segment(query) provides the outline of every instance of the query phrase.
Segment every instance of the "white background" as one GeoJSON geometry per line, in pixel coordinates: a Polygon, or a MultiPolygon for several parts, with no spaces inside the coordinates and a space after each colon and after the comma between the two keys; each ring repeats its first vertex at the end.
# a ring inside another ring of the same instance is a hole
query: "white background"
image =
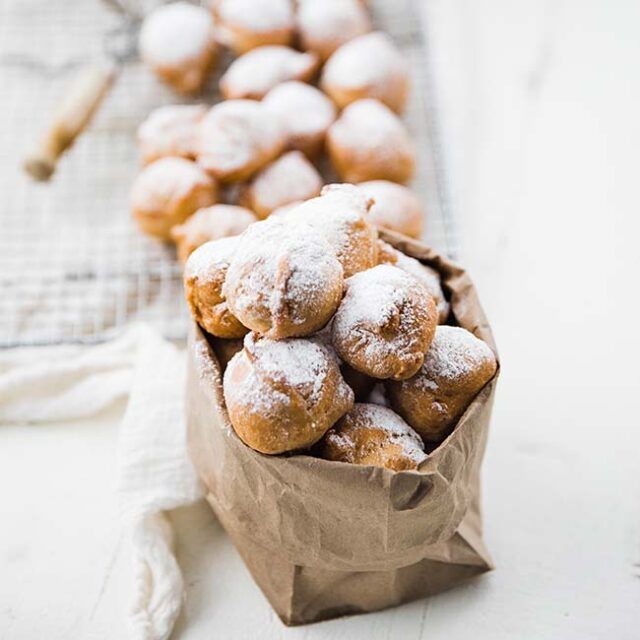
{"type": "MultiPolygon", "coordinates": [[[[427,8],[432,52],[435,56],[449,172],[463,231],[463,259],[477,282],[496,335],[504,366],[484,471],[486,538],[498,570],[455,591],[386,612],[286,630],[271,611],[221,529],[203,504],[173,513],[188,589],[186,607],[175,638],[328,639],[381,638],[582,640],[607,637],[630,640],[640,637],[640,342],[639,261],[640,215],[640,3],[634,0],[431,0],[427,8]]],[[[119,539],[112,492],[117,425],[122,406],[90,423],[39,427],[3,427],[0,432],[0,639],[123,638],[128,574],[126,549],[119,539]]]]}

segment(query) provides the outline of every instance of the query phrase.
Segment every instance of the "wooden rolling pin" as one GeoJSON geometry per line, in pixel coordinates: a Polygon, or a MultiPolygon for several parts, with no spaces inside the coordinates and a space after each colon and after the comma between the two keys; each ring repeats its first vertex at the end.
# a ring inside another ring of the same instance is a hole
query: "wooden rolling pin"
{"type": "Polygon", "coordinates": [[[47,181],[55,171],[59,159],[86,127],[108,92],[116,76],[117,65],[105,65],[88,67],[78,76],[67,95],[63,100],[36,147],[24,160],[24,169],[36,180],[47,181]]]}

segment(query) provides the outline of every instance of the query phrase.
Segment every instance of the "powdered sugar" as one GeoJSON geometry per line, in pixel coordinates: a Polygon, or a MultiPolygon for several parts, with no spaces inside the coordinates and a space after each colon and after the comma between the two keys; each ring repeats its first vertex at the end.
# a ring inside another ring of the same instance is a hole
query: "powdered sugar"
{"type": "Polygon", "coordinates": [[[203,284],[207,282],[211,278],[216,279],[221,269],[226,270],[238,246],[238,237],[227,237],[208,242],[197,248],[189,257],[185,265],[184,274],[185,279],[196,278],[203,284]]]}
{"type": "Polygon", "coordinates": [[[267,32],[293,28],[293,9],[290,0],[215,0],[214,5],[216,14],[225,25],[237,27],[253,32],[267,32]]]}
{"type": "Polygon", "coordinates": [[[246,98],[261,99],[270,90],[281,82],[292,80],[308,80],[315,70],[318,63],[317,55],[310,53],[302,53],[285,46],[271,45],[254,48],[232,62],[220,81],[221,90],[226,98],[246,98]]]}
{"type": "Polygon", "coordinates": [[[433,391],[437,388],[434,378],[454,381],[466,378],[481,365],[495,360],[495,356],[488,345],[463,328],[443,325],[437,327],[434,339],[429,350],[426,355],[424,363],[417,381],[426,388],[433,391]]]}
{"type": "Polygon", "coordinates": [[[150,64],[169,65],[176,65],[195,59],[214,46],[214,25],[210,12],[205,9],[186,2],[176,2],[159,7],[151,12],[144,21],[140,31],[139,40],[139,48],[143,59],[147,60],[150,64]]]}

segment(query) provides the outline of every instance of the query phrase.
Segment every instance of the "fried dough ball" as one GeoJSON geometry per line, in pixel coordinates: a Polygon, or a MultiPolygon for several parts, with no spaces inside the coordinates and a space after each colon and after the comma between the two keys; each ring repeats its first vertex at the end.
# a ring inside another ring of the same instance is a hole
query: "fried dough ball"
{"type": "Polygon", "coordinates": [[[319,195],[323,184],[322,178],[316,169],[300,151],[293,151],[285,154],[273,162],[256,175],[241,196],[240,202],[254,211],[261,218],[266,218],[276,209],[298,201],[303,201],[319,195]]]}
{"type": "Polygon", "coordinates": [[[289,45],[293,39],[294,25],[293,7],[290,0],[212,0],[211,6],[216,22],[219,40],[239,55],[257,47],[267,45],[289,45]]]}
{"type": "Polygon", "coordinates": [[[320,342],[306,339],[271,340],[250,334],[245,338],[244,349],[231,360],[224,374],[223,386],[225,399],[231,423],[238,437],[251,448],[266,454],[276,454],[308,448],[317,442],[335,422],[353,406],[353,392],[342,379],[335,355],[320,342]]]}
{"type": "Polygon", "coordinates": [[[355,102],[346,107],[340,116],[329,129],[327,135],[327,144],[329,155],[339,175],[347,182],[359,183],[374,180],[387,180],[393,182],[404,183],[409,181],[415,173],[415,154],[410,137],[403,123],[394,113],[381,103],[375,100],[366,99],[355,102]]]}
{"type": "Polygon", "coordinates": [[[416,470],[423,461],[427,459],[423,444],[418,434],[393,411],[385,407],[374,404],[356,403],[352,410],[342,417],[333,428],[328,431],[318,445],[317,450],[320,457],[329,460],[355,464],[377,466],[395,471],[416,470]]]}
{"type": "Polygon", "coordinates": [[[341,109],[355,101],[366,98],[374,98],[384,103],[392,110],[398,113],[402,112],[407,101],[410,85],[407,60],[397,48],[390,36],[381,32],[373,32],[354,39],[341,46],[330,58],[325,65],[321,80],[321,87],[341,109]]]}
{"type": "Polygon", "coordinates": [[[323,188],[320,197],[311,199],[284,213],[277,215],[281,219],[304,223],[313,227],[327,240],[334,250],[344,270],[345,278],[374,266],[377,260],[377,231],[368,218],[367,212],[371,203],[354,185],[328,185],[323,188]]]}
{"type": "Polygon", "coordinates": [[[450,306],[443,292],[440,275],[436,270],[397,250],[386,242],[378,240],[378,264],[391,264],[416,277],[433,297],[435,301],[438,314],[438,320],[440,324],[445,322],[449,314],[450,306]]]}
{"type": "Polygon", "coordinates": [[[311,158],[315,157],[323,150],[327,129],[336,120],[337,111],[331,100],[323,93],[314,87],[302,82],[290,81],[279,84],[268,92],[262,101],[265,106],[280,117],[286,130],[289,148],[301,151],[311,158]]]}
{"type": "Polygon", "coordinates": [[[182,224],[174,227],[171,231],[171,236],[177,246],[177,256],[183,263],[195,249],[207,242],[221,238],[239,235],[251,224],[258,219],[253,212],[244,207],[222,204],[218,204],[198,210],[182,224]]]}
{"type": "Polygon", "coordinates": [[[290,47],[271,45],[255,48],[233,61],[220,80],[220,88],[223,95],[226,99],[251,99],[260,100],[272,89],[281,83],[288,81],[301,81],[305,82],[311,80],[318,67],[319,61],[315,54],[298,52],[290,47]]]}
{"type": "Polygon", "coordinates": [[[229,307],[245,326],[258,333],[274,339],[309,335],[323,327],[333,315],[342,297],[343,271],[331,247],[317,231],[305,224],[290,224],[280,216],[250,225],[240,238],[239,246],[229,267],[224,288],[229,307]]]}
{"type": "Polygon", "coordinates": [[[427,441],[440,441],[450,432],[475,397],[494,375],[497,368],[495,355],[487,344],[463,328],[442,325],[437,328],[433,342],[418,373],[410,379],[397,382],[387,382],[387,388],[392,407],[427,441]]]}
{"type": "Polygon", "coordinates": [[[207,171],[220,180],[230,182],[247,180],[253,174],[278,156],[286,145],[286,134],[277,116],[264,107],[261,103],[249,100],[229,100],[217,104],[208,111],[200,125],[197,161],[207,171]]]}
{"type": "Polygon", "coordinates": [[[168,157],[159,159],[145,167],[137,177],[133,185],[131,195],[131,207],[134,218],[141,230],[148,234],[164,239],[169,239],[172,227],[183,222],[198,209],[212,205],[217,201],[218,188],[216,182],[194,162],[181,158],[168,157]]]}
{"type": "Polygon", "coordinates": [[[332,340],[336,351],[342,360],[355,369],[374,378],[403,380],[414,375],[420,368],[434,335],[437,323],[437,315],[434,300],[416,278],[395,267],[388,265],[380,265],[355,275],[345,281],[346,292],[332,323],[332,340]]]}
{"type": "Polygon", "coordinates": [[[422,234],[424,223],[422,207],[420,201],[413,191],[406,187],[386,180],[374,180],[358,184],[368,197],[372,198],[374,202],[370,210],[370,217],[377,226],[395,231],[413,238],[420,238],[422,234]]]}
{"type": "Polygon", "coordinates": [[[137,131],[137,140],[144,165],[163,157],[181,157],[193,160],[196,156],[196,144],[198,125],[208,109],[203,105],[171,105],[159,107],[153,110],[139,127],[137,131]]]}
{"type": "Polygon", "coordinates": [[[186,298],[193,317],[200,326],[212,335],[221,338],[239,338],[244,336],[248,331],[229,310],[223,291],[223,287],[230,262],[238,246],[238,237],[228,237],[209,242],[201,246],[193,252],[185,264],[184,279],[186,298]]]}
{"type": "Polygon", "coordinates": [[[139,49],[142,60],[150,67],[159,78],[181,93],[190,93],[200,90],[206,82],[208,74],[214,65],[217,57],[217,46],[214,34],[214,23],[210,14],[207,10],[187,2],[177,2],[157,7],[145,19],[139,33],[139,49]]]}
{"type": "Polygon", "coordinates": [[[327,60],[342,44],[371,31],[371,22],[367,11],[360,0],[299,0],[297,16],[297,24],[302,46],[305,50],[313,51],[319,55],[322,60],[327,60]]]}

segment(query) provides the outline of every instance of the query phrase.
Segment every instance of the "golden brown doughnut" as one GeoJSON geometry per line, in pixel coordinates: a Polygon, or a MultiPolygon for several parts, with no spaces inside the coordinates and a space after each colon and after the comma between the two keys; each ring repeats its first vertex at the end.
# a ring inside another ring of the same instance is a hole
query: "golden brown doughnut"
{"type": "Polygon", "coordinates": [[[323,188],[320,197],[312,199],[278,216],[283,219],[304,223],[314,227],[332,246],[344,270],[345,278],[376,265],[377,258],[377,230],[368,218],[367,213],[371,203],[355,186],[346,185],[328,185],[323,188]]]}
{"type": "Polygon", "coordinates": [[[323,61],[329,58],[333,52],[346,42],[371,31],[371,21],[365,8],[359,0],[298,0],[297,25],[302,47],[318,54],[323,61]]]}
{"type": "Polygon", "coordinates": [[[218,190],[216,182],[194,162],[181,158],[166,157],[155,161],[144,168],[134,182],[131,194],[131,206],[133,217],[144,232],[163,239],[169,239],[171,228],[185,220],[197,210],[216,203],[218,190]]]}
{"type": "Polygon", "coordinates": [[[260,103],[252,100],[229,100],[216,104],[205,116],[200,124],[197,161],[207,171],[220,180],[230,182],[246,180],[253,174],[278,156],[286,145],[286,135],[278,117],[260,103]]]}
{"type": "Polygon", "coordinates": [[[246,326],[258,333],[274,339],[309,335],[323,327],[335,312],[342,296],[343,274],[342,268],[330,246],[317,231],[305,224],[291,225],[283,216],[254,223],[240,237],[239,245],[229,267],[224,287],[224,293],[231,311],[246,326]]]}
{"type": "Polygon", "coordinates": [[[319,457],[329,460],[355,464],[377,466],[396,471],[416,470],[423,461],[427,459],[423,444],[418,434],[393,411],[385,407],[374,404],[357,404],[337,422],[325,435],[318,445],[317,450],[319,457]]]}
{"type": "Polygon", "coordinates": [[[181,157],[193,160],[196,155],[196,144],[198,125],[208,109],[203,105],[169,105],[154,109],[140,126],[137,131],[137,140],[143,163],[147,164],[162,157],[181,157]]]}
{"type": "Polygon", "coordinates": [[[221,238],[239,235],[251,224],[258,219],[253,212],[244,207],[222,204],[218,204],[199,210],[182,224],[174,227],[171,231],[171,236],[177,246],[177,256],[183,263],[195,249],[207,242],[221,238]]]}
{"type": "Polygon", "coordinates": [[[335,106],[326,95],[314,87],[302,82],[292,81],[282,83],[273,88],[264,98],[262,102],[267,108],[280,117],[286,130],[289,148],[299,150],[312,159],[323,150],[326,133],[329,127],[335,120],[337,114],[335,106]]]}
{"type": "Polygon", "coordinates": [[[195,321],[211,335],[221,338],[239,338],[245,335],[248,331],[230,311],[225,298],[223,287],[230,262],[238,246],[238,236],[223,238],[206,243],[194,251],[186,262],[184,272],[184,283],[187,302],[195,321]]]}
{"type": "Polygon", "coordinates": [[[397,48],[390,36],[381,32],[373,32],[354,39],[341,46],[328,60],[324,68],[321,80],[321,87],[341,109],[362,98],[374,98],[384,103],[392,110],[398,113],[403,111],[408,97],[410,84],[407,63],[405,57],[397,48]]]}
{"type": "Polygon", "coordinates": [[[435,332],[437,316],[434,300],[416,278],[395,267],[388,265],[380,265],[355,275],[345,281],[346,292],[332,323],[332,336],[333,344],[340,358],[355,369],[372,377],[382,379],[391,378],[399,380],[413,376],[420,368],[435,332]]]}
{"type": "Polygon", "coordinates": [[[240,55],[258,46],[271,45],[289,45],[293,39],[294,25],[293,7],[290,0],[213,0],[210,5],[216,20],[217,31],[220,41],[233,50],[236,54],[240,55]]]}
{"type": "Polygon", "coordinates": [[[272,89],[283,82],[296,80],[305,82],[311,80],[318,67],[319,61],[315,54],[300,52],[285,46],[270,45],[255,48],[233,61],[220,80],[220,88],[223,95],[226,99],[251,99],[260,100],[272,89]]]}
{"type": "Polygon", "coordinates": [[[440,275],[436,270],[397,250],[386,242],[378,240],[378,264],[391,264],[416,277],[425,287],[434,298],[438,314],[438,320],[440,324],[445,322],[449,314],[450,306],[443,292],[440,275]]]}
{"type": "Polygon", "coordinates": [[[395,231],[413,238],[420,238],[422,234],[424,223],[422,207],[418,198],[408,187],[385,180],[372,180],[358,185],[374,202],[370,210],[370,217],[377,226],[395,231]]]}
{"type": "Polygon", "coordinates": [[[214,24],[210,13],[205,9],[186,2],[175,2],[157,8],[148,14],[143,23],[139,35],[139,49],[142,60],[165,82],[181,93],[189,93],[200,90],[206,82],[208,74],[214,65],[217,57],[217,46],[214,33],[214,24]]]}
{"type": "Polygon", "coordinates": [[[225,371],[223,385],[226,404],[232,425],[239,438],[250,447],[265,454],[276,454],[308,448],[315,444],[337,420],[353,406],[353,393],[342,379],[335,356],[321,342],[305,339],[271,340],[250,334],[245,338],[244,349],[233,358],[225,371]]]}
{"type": "Polygon", "coordinates": [[[300,151],[290,151],[274,161],[255,175],[240,197],[241,204],[253,210],[261,218],[267,218],[274,210],[297,201],[303,201],[319,195],[323,184],[322,178],[316,169],[300,151]]]}
{"type": "Polygon", "coordinates": [[[400,183],[408,182],[413,176],[415,171],[415,153],[408,133],[402,121],[389,109],[379,101],[367,99],[355,102],[346,107],[340,116],[329,129],[327,135],[327,148],[333,164],[344,181],[355,183],[376,180],[387,180],[400,183]]]}
{"type": "Polygon", "coordinates": [[[497,368],[496,358],[488,345],[463,328],[441,325],[436,330],[435,337],[418,373],[408,380],[387,382],[387,387],[392,407],[427,441],[439,441],[453,428],[474,398],[494,375],[497,368]]]}

